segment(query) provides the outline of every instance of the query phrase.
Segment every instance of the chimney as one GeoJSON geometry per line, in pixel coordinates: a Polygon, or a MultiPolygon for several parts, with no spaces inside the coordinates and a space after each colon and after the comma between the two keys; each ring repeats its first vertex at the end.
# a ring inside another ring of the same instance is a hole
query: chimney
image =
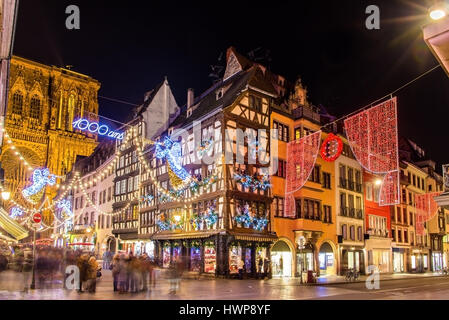
{"type": "Polygon", "coordinates": [[[187,98],[187,107],[188,109],[192,108],[192,107],[194,103],[194,89],[190,88],[188,89],[187,98]]]}

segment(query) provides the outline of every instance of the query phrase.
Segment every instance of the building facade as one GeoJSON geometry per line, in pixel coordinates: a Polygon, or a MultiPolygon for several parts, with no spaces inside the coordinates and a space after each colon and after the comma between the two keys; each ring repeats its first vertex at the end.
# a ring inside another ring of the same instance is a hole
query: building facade
{"type": "MultiPolygon", "coordinates": [[[[98,121],[98,107],[97,94],[100,87],[99,82],[87,76],[62,68],[45,65],[18,57],[14,57],[11,61],[11,69],[8,89],[9,94],[5,120],[6,131],[29,165],[35,168],[48,168],[53,175],[63,176],[70,172],[78,156],[90,156],[97,144],[97,138],[95,134],[74,129],[72,123],[79,118],[85,118],[94,121],[98,121]]],[[[5,172],[5,187],[12,191],[17,190],[21,191],[25,187],[30,185],[32,173],[26,169],[17,158],[10,145],[4,145],[1,156],[1,165],[5,172]]],[[[26,207],[31,206],[23,198],[21,192],[13,192],[12,196],[15,201],[26,207]]],[[[57,185],[47,188],[47,197],[53,199],[57,192],[57,185]]],[[[50,226],[54,218],[51,212],[44,212],[44,222],[50,226]]]]}

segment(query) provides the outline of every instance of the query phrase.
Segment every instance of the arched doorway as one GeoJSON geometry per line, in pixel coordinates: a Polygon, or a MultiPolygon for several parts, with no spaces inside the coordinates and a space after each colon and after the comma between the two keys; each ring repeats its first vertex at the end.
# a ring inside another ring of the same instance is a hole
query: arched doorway
{"type": "Polygon", "coordinates": [[[319,253],[319,261],[320,275],[332,275],[336,274],[336,268],[335,255],[331,245],[327,242],[324,242],[321,246],[319,253]]]}
{"type": "Polygon", "coordinates": [[[114,253],[116,252],[116,239],[112,237],[110,237],[109,239],[108,237],[107,244],[107,251],[114,253]]]}
{"type": "Polygon", "coordinates": [[[292,277],[292,252],[290,248],[286,242],[281,240],[275,244],[271,250],[272,275],[276,277],[292,277]]]}

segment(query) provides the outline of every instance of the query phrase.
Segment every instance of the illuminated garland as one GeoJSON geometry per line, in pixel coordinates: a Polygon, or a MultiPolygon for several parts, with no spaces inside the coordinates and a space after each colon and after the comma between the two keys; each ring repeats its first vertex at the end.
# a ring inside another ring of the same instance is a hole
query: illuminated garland
{"type": "Polygon", "coordinates": [[[181,218],[179,221],[175,221],[173,218],[169,219],[166,219],[164,214],[162,214],[158,219],[156,223],[156,224],[159,228],[162,231],[166,231],[181,230],[183,225],[183,221],[181,218]]]}
{"type": "Polygon", "coordinates": [[[238,183],[242,185],[243,187],[248,188],[254,190],[264,190],[264,191],[268,189],[272,186],[269,181],[269,177],[267,175],[257,176],[252,176],[235,173],[234,174],[234,180],[238,183]]]}
{"type": "Polygon", "coordinates": [[[263,217],[260,218],[256,217],[252,217],[250,213],[250,208],[248,204],[246,204],[243,209],[244,210],[240,210],[240,208],[237,208],[239,215],[235,216],[234,219],[238,224],[242,225],[246,228],[253,228],[253,229],[258,231],[262,231],[267,227],[268,223],[269,222],[267,218],[263,217]]]}
{"type": "Polygon", "coordinates": [[[191,217],[190,222],[193,227],[195,231],[201,230],[201,228],[205,222],[208,229],[212,228],[217,222],[218,220],[218,215],[215,210],[215,206],[211,206],[213,207],[208,208],[206,212],[202,215],[198,215],[196,214],[191,217]]]}

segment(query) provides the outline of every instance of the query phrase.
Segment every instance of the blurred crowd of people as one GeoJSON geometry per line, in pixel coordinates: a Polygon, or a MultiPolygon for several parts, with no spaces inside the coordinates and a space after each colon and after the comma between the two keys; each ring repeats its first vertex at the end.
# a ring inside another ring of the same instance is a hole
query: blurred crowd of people
{"type": "Polygon", "coordinates": [[[124,293],[128,292],[135,293],[149,290],[156,285],[156,277],[155,272],[156,264],[145,254],[138,257],[134,256],[132,253],[128,254],[122,253],[114,255],[110,267],[112,271],[113,279],[113,289],[115,292],[124,293]]]}

